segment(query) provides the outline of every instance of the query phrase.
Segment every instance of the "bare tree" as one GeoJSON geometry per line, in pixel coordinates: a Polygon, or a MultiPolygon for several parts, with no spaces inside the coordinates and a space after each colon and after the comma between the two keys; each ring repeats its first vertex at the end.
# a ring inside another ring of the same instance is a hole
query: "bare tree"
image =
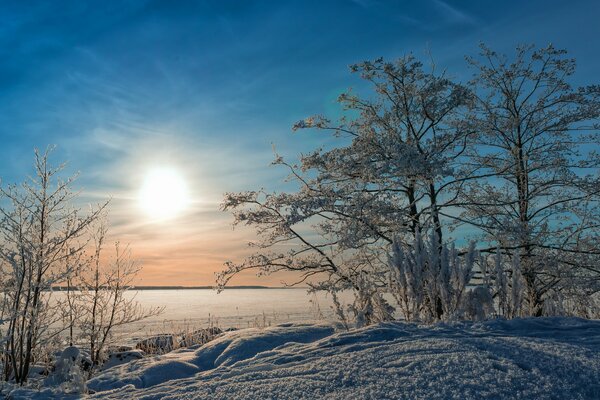
{"type": "Polygon", "coordinates": [[[550,46],[536,50],[531,46],[519,47],[514,58],[510,59],[483,46],[480,60],[468,59],[477,71],[473,84],[477,99],[475,113],[470,119],[478,133],[477,140],[469,148],[469,172],[491,177],[469,182],[468,189],[462,192],[464,212],[461,217],[484,232],[484,240],[510,254],[516,248],[526,288],[529,315],[543,315],[545,298],[555,291],[580,290],[589,295],[599,289],[598,282],[600,272],[598,268],[600,221],[598,212],[600,188],[599,172],[600,160],[592,149],[599,143],[597,119],[600,115],[600,87],[594,86],[573,89],[567,80],[575,72],[575,60],[566,57],[566,52],[550,46]]]}
{"type": "MultiPolygon", "coordinates": [[[[574,61],[564,57],[565,52],[550,47],[538,50],[523,46],[512,62],[484,47],[483,62],[471,61],[479,71],[468,87],[454,83],[443,73],[425,72],[421,63],[409,56],[390,64],[380,59],[351,66],[352,70],[373,86],[376,95],[364,97],[348,92],[338,98],[346,113],[336,122],[319,115],[297,122],[293,130],[310,128],[332,133],[338,139],[337,146],[302,155],[298,166],[278,156],[273,164],[286,166],[299,190],[289,193],[244,192],[227,194],[222,209],[234,212],[235,223],[255,227],[259,238],[251,244],[259,250],[241,264],[229,263],[218,279],[221,286],[242,270],[257,268],[264,274],[282,270],[301,272],[300,283],[310,278],[313,289],[356,291],[358,304],[372,310],[374,297],[399,286],[386,264],[393,242],[410,247],[431,229],[437,242],[434,273],[428,273],[424,286],[443,284],[435,277],[444,273],[442,259],[449,230],[465,225],[476,232],[488,247],[480,250],[486,255],[498,250],[505,256],[500,269],[489,272],[490,259],[479,264],[469,284],[481,283],[500,300],[503,315],[541,315],[558,311],[557,301],[574,305],[573,298],[584,298],[600,290],[598,197],[600,193],[599,158],[590,144],[598,144],[597,125],[600,108],[598,85],[573,90],[566,81],[574,71],[574,61]]],[[[430,290],[438,296],[425,296],[422,309],[435,310],[433,320],[457,308],[444,303],[443,286],[430,290]]],[[[373,322],[389,314],[383,305],[378,316],[357,310],[373,322]]],[[[456,257],[468,256],[470,250],[459,250],[456,257]]],[[[483,299],[483,290],[470,297],[483,299]]]]}
{"type": "MultiPolygon", "coordinates": [[[[319,115],[300,122],[293,128],[315,128],[350,138],[351,144],[328,151],[318,150],[302,159],[302,169],[315,171],[318,175],[314,182],[341,192],[339,196],[358,195],[386,202],[393,211],[392,219],[404,216],[403,226],[410,228],[411,238],[426,223],[436,230],[437,238],[442,244],[444,235],[439,211],[453,205],[455,190],[463,180],[456,180],[454,168],[465,152],[472,130],[463,120],[473,100],[470,91],[447,77],[445,72],[437,73],[433,64],[430,72],[424,71],[423,64],[410,55],[391,63],[380,59],[352,65],[350,70],[371,84],[376,94],[375,98],[355,95],[351,91],[340,96],[338,101],[350,115],[335,123],[319,115]]],[[[397,235],[402,233],[396,223],[384,230],[375,230],[375,235],[384,236],[389,244],[393,232],[397,235]]],[[[352,215],[353,219],[365,222],[369,220],[352,215]]],[[[380,216],[373,225],[383,222],[380,216]]],[[[387,210],[373,207],[379,212],[387,210]]]]}
{"type": "Polygon", "coordinates": [[[104,361],[106,347],[112,343],[116,329],[126,324],[139,321],[162,312],[162,308],[155,308],[145,309],[135,300],[135,296],[128,292],[131,287],[141,268],[140,264],[132,258],[129,247],[122,248],[119,242],[114,243],[115,254],[111,261],[101,260],[106,237],[107,229],[105,221],[101,220],[96,229],[92,231],[93,252],[78,279],[79,293],[76,302],[76,307],[78,311],[77,326],[85,343],[89,346],[90,356],[92,365],[88,374],[92,375],[96,367],[104,361]]]}
{"type": "MultiPolygon", "coordinates": [[[[237,223],[255,226],[262,239],[254,243],[261,251],[241,264],[227,263],[228,269],[219,277],[222,284],[239,271],[250,268],[259,268],[264,272],[283,270],[301,271],[301,281],[314,276],[326,277],[317,287],[321,289],[348,288],[360,292],[368,286],[375,295],[378,286],[384,287],[387,280],[387,254],[395,236],[402,241],[412,242],[418,232],[430,227],[436,231],[438,251],[442,252],[443,232],[440,210],[451,207],[464,180],[453,176],[454,165],[460,161],[471,133],[461,117],[467,111],[472,99],[468,89],[451,81],[443,73],[425,72],[422,64],[410,55],[391,63],[380,59],[351,66],[351,70],[371,84],[376,94],[374,98],[357,96],[350,91],[340,96],[338,100],[348,115],[335,122],[321,116],[308,118],[296,124],[293,130],[311,128],[332,132],[340,141],[340,146],[330,150],[320,149],[302,157],[300,166],[289,164],[279,156],[274,163],[290,168],[290,178],[300,186],[298,192],[273,194],[250,192],[227,194],[222,209],[233,211],[237,223]],[[370,276],[371,285],[365,285],[365,274],[370,276]],[[284,248],[288,251],[272,251],[284,248]]],[[[443,306],[437,304],[438,318],[443,312],[443,306]]]]}
{"type": "Polygon", "coordinates": [[[73,257],[82,252],[85,242],[79,241],[88,226],[96,220],[106,205],[102,204],[84,215],[71,205],[77,196],[70,189],[74,178],[63,180],[58,177],[64,166],[51,167],[48,162],[50,148],[43,153],[35,152],[35,176],[18,186],[14,185],[0,188],[2,203],[0,207],[1,225],[0,258],[3,262],[4,274],[11,277],[4,287],[9,309],[7,316],[8,324],[3,355],[5,379],[13,378],[19,384],[26,382],[32,360],[38,347],[56,333],[51,331],[55,316],[48,311],[49,290],[54,283],[61,282],[71,271],[61,268],[68,257],[73,257]]]}

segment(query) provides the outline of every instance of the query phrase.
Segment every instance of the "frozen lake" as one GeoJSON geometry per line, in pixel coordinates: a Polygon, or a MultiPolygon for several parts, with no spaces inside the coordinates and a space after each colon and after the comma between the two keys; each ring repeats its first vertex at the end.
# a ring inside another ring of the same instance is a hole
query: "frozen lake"
{"type": "MultiPolygon", "coordinates": [[[[127,339],[162,333],[172,333],[191,330],[210,326],[243,328],[253,326],[266,326],[293,321],[320,320],[334,320],[331,297],[324,293],[308,294],[306,289],[227,289],[220,293],[210,289],[162,289],[160,290],[132,290],[127,294],[134,297],[144,308],[157,307],[164,307],[163,313],[145,320],[127,325],[119,330],[120,336],[127,339]]],[[[53,296],[64,296],[64,292],[55,292],[53,296]]]]}

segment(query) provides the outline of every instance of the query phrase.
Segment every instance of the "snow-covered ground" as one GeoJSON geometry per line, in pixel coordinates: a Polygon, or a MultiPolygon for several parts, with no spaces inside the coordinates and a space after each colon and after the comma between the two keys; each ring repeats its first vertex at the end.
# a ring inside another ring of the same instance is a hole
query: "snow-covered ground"
{"type": "MultiPolygon", "coordinates": [[[[201,347],[182,349],[160,356],[146,358],[108,369],[88,383],[88,388],[96,392],[91,398],[114,399],[316,399],[495,399],[600,399],[600,321],[590,321],[574,318],[540,318],[505,321],[499,320],[476,323],[459,323],[422,326],[398,322],[376,325],[352,331],[337,331],[329,324],[285,324],[264,329],[246,329],[227,333],[201,347]]],[[[51,391],[37,392],[13,392],[13,398],[50,398],[51,391]]]]}

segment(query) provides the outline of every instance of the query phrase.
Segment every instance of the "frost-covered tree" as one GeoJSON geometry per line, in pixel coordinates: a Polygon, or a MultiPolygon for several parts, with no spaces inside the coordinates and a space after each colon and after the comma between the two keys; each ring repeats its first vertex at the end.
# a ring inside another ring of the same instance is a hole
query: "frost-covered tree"
{"type": "Polygon", "coordinates": [[[302,158],[301,170],[316,172],[317,178],[311,182],[314,189],[331,188],[342,200],[352,195],[361,201],[357,204],[347,204],[350,210],[363,203],[372,204],[367,210],[376,215],[370,215],[363,211],[361,215],[348,214],[355,220],[373,221],[371,225],[382,227],[377,231],[386,236],[388,244],[392,235],[405,237],[404,229],[398,230],[398,222],[385,226],[386,219],[401,219],[401,223],[410,229],[412,238],[424,223],[430,225],[436,232],[440,244],[444,236],[439,211],[450,206],[455,198],[454,193],[458,183],[453,170],[463,155],[472,131],[463,118],[472,101],[471,93],[466,87],[455,83],[443,73],[437,73],[434,66],[427,73],[422,63],[410,55],[393,62],[386,62],[382,59],[351,65],[351,71],[369,83],[375,92],[375,96],[360,96],[350,91],[341,95],[338,100],[347,115],[335,122],[319,115],[296,123],[294,129],[314,128],[332,132],[337,136],[350,138],[350,143],[328,151],[320,149],[302,158]]]}
{"type": "MultiPolygon", "coordinates": [[[[344,114],[337,122],[318,115],[295,123],[293,130],[308,129],[333,133],[337,145],[302,155],[298,166],[278,156],[274,164],[285,166],[299,190],[289,193],[244,192],[227,194],[222,209],[234,212],[235,223],[252,226],[257,230],[256,253],[241,263],[229,263],[218,279],[221,286],[240,271],[257,268],[264,274],[283,270],[300,272],[300,283],[309,279],[314,290],[353,290],[357,298],[350,310],[366,324],[391,318],[384,294],[391,292],[405,318],[437,320],[461,315],[476,319],[493,312],[508,317],[576,312],[574,298],[590,298],[600,290],[600,244],[598,203],[600,191],[597,122],[600,113],[599,88],[594,86],[572,90],[567,81],[574,71],[574,62],[553,47],[537,50],[523,46],[512,61],[485,48],[480,61],[470,61],[478,70],[475,78],[466,88],[434,70],[428,71],[410,55],[392,63],[380,59],[351,66],[351,72],[358,73],[375,91],[370,97],[349,92],[338,97],[344,114]],[[458,283],[463,263],[472,250],[456,250],[446,246],[449,231],[466,224],[485,245],[481,252],[488,255],[458,283]],[[411,252],[427,256],[427,262],[402,262],[390,270],[387,256],[392,252],[397,258],[401,249],[409,261],[411,252]],[[419,247],[421,231],[427,234],[426,249],[419,247]],[[496,249],[501,262],[489,259],[496,249]]],[[[346,318],[341,306],[336,311],[346,318]]]]}
{"type": "Polygon", "coordinates": [[[78,329],[81,337],[88,348],[92,365],[89,370],[89,377],[104,360],[106,347],[113,343],[115,330],[124,325],[139,321],[162,312],[162,308],[156,308],[144,309],[128,291],[141,268],[140,264],[132,258],[129,247],[122,248],[118,241],[114,246],[114,257],[108,261],[102,258],[107,230],[106,224],[103,219],[91,233],[93,245],[92,253],[81,272],[76,278],[78,293],[75,298],[74,305],[77,312],[75,325],[78,329]]]}
{"type": "MultiPolygon", "coordinates": [[[[347,115],[335,122],[321,116],[304,119],[295,125],[294,130],[311,128],[331,132],[339,138],[339,146],[329,150],[320,149],[301,157],[300,165],[291,165],[278,156],[275,163],[289,168],[291,179],[300,185],[296,193],[278,193],[250,192],[227,194],[222,209],[233,211],[237,224],[242,223],[255,227],[259,233],[258,252],[241,264],[227,263],[227,269],[220,277],[221,284],[240,271],[251,268],[258,268],[268,273],[280,270],[300,271],[304,280],[315,275],[325,279],[316,287],[327,290],[352,289],[362,299],[366,286],[376,296],[386,284],[387,252],[395,236],[402,241],[412,241],[423,224],[429,224],[435,230],[440,252],[444,233],[439,211],[452,205],[461,182],[453,176],[453,166],[462,157],[470,131],[460,116],[466,112],[472,98],[466,88],[453,82],[442,73],[424,71],[423,65],[410,55],[391,63],[380,59],[351,66],[351,71],[358,74],[374,88],[375,95],[362,97],[349,92],[339,96],[339,102],[347,115]]],[[[377,313],[367,310],[365,315],[387,315],[383,304],[377,313]]],[[[436,303],[438,315],[444,312],[439,298],[436,303]]],[[[368,301],[358,301],[362,304],[370,306],[368,301]]]]}
{"type": "Polygon", "coordinates": [[[598,291],[600,243],[600,196],[600,159],[596,152],[599,141],[597,131],[600,112],[600,86],[573,88],[568,81],[575,71],[575,60],[566,57],[566,52],[550,46],[538,49],[528,46],[518,47],[515,57],[509,58],[482,46],[481,58],[469,60],[477,72],[472,83],[476,97],[474,113],[469,119],[478,135],[473,145],[467,147],[469,162],[463,174],[485,175],[485,179],[470,180],[461,194],[461,204],[465,211],[460,217],[482,231],[484,240],[494,246],[498,245],[508,254],[516,254],[525,285],[527,315],[543,315],[545,300],[559,292],[579,292],[588,295],[598,291]]]}
{"type": "Polygon", "coordinates": [[[0,206],[0,257],[3,275],[7,277],[3,282],[2,290],[6,300],[7,311],[4,315],[7,321],[5,342],[2,354],[5,380],[11,379],[20,384],[26,383],[31,363],[37,350],[58,331],[52,330],[53,324],[61,317],[50,311],[48,304],[52,285],[62,281],[72,272],[71,268],[64,269],[65,260],[75,257],[83,251],[86,242],[82,238],[86,230],[100,215],[106,203],[102,204],[86,213],[73,205],[76,196],[71,190],[73,178],[64,180],[59,177],[64,165],[53,167],[48,163],[49,149],[44,153],[35,152],[35,175],[20,185],[11,185],[0,188],[1,201],[0,206]]]}

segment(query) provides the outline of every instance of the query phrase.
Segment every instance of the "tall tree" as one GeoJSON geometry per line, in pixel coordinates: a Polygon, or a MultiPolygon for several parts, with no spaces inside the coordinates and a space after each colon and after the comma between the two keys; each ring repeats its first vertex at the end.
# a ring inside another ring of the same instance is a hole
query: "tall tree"
{"type": "MultiPolygon", "coordinates": [[[[303,279],[324,272],[329,284],[342,284],[357,290],[364,285],[364,274],[370,275],[370,280],[384,285],[388,250],[395,237],[410,242],[429,226],[435,231],[440,252],[444,234],[439,210],[451,207],[462,181],[454,176],[454,166],[461,158],[468,143],[469,127],[461,116],[466,113],[472,100],[468,89],[451,81],[444,73],[426,72],[422,64],[410,55],[391,63],[380,59],[351,66],[351,71],[359,74],[373,88],[375,95],[362,97],[349,92],[340,96],[338,100],[347,115],[335,122],[321,116],[308,118],[296,124],[293,130],[311,128],[331,132],[340,138],[340,146],[330,150],[319,149],[302,157],[300,166],[289,164],[279,156],[274,163],[290,168],[291,178],[300,185],[296,193],[271,194],[252,192],[227,195],[223,208],[234,211],[236,222],[255,226],[261,235],[260,252],[241,264],[230,264],[222,276],[222,283],[241,270],[258,267],[270,272],[282,269],[303,271],[303,279]],[[287,253],[265,251],[296,242],[287,253]],[[312,223],[312,231],[306,228],[312,223]]],[[[444,311],[440,304],[437,317],[444,311]]]]}
{"type": "Polygon", "coordinates": [[[598,149],[599,139],[597,132],[600,113],[600,86],[591,86],[574,89],[568,81],[575,71],[575,60],[566,57],[566,51],[549,47],[538,49],[528,46],[518,47],[513,60],[482,45],[480,59],[469,59],[470,64],[477,70],[472,82],[477,98],[475,111],[470,120],[478,134],[475,144],[468,148],[470,158],[469,173],[492,177],[469,182],[467,190],[462,192],[465,211],[461,216],[484,232],[485,240],[518,255],[527,291],[528,314],[543,315],[544,301],[551,293],[581,290],[589,294],[597,290],[600,271],[597,266],[600,240],[598,203],[600,190],[598,149]]]}

